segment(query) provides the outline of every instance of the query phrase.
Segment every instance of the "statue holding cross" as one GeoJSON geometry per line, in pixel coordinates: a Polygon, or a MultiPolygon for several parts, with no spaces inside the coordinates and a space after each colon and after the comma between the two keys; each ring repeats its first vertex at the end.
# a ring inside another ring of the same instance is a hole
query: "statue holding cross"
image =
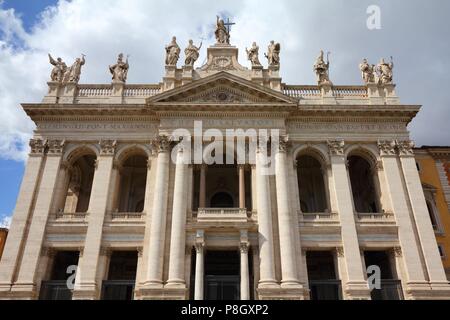
{"type": "Polygon", "coordinates": [[[215,36],[216,38],[217,44],[229,44],[230,36],[230,26],[235,24],[231,22],[230,23],[229,18],[225,24],[224,20],[219,18],[219,16],[215,16],[217,17],[216,24],[215,36]]]}

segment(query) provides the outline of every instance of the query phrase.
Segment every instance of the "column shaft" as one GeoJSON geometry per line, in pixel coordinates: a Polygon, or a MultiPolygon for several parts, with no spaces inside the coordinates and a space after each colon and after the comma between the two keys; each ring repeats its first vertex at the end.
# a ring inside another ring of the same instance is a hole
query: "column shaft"
{"type": "Polygon", "coordinates": [[[186,220],[187,197],[186,174],[187,164],[184,163],[184,151],[180,148],[177,155],[173,204],[170,250],[169,265],[169,273],[167,285],[178,286],[185,287],[185,277],[184,272],[185,260],[185,238],[186,232],[185,228],[186,220]]]}
{"type": "Polygon", "coordinates": [[[264,167],[265,157],[264,152],[258,151],[256,157],[256,169],[257,191],[257,199],[259,235],[260,272],[259,286],[263,287],[266,286],[276,286],[274,260],[273,234],[271,205],[268,176],[264,167]]]}
{"type": "Polygon", "coordinates": [[[204,298],[204,244],[202,243],[198,243],[195,245],[196,253],[195,278],[195,286],[194,299],[197,300],[203,300],[204,298]]]}
{"type": "Polygon", "coordinates": [[[39,181],[44,157],[42,154],[31,154],[28,159],[25,170],[15,208],[10,228],[0,264],[0,290],[9,290],[12,283],[14,274],[16,269],[16,265],[19,259],[22,243],[26,237],[26,227],[28,218],[32,207],[36,197],[36,190],[39,185],[39,181]]]}
{"type": "Polygon", "coordinates": [[[24,250],[17,281],[15,286],[17,290],[23,289],[27,291],[32,291],[34,287],[34,281],[44,239],[45,229],[51,205],[54,192],[61,159],[61,155],[47,155],[44,167],[37,197],[27,239],[24,250]]]}
{"type": "Polygon", "coordinates": [[[148,273],[145,283],[151,285],[162,286],[163,282],[163,264],[165,237],[168,194],[169,174],[169,165],[170,157],[168,148],[159,152],[158,155],[156,167],[156,173],[153,202],[151,213],[151,222],[149,228],[150,233],[148,258],[147,263],[148,273]]]}
{"type": "Polygon", "coordinates": [[[239,206],[240,208],[244,208],[246,207],[245,200],[245,169],[244,165],[240,165],[238,166],[239,174],[239,206]]]}
{"type": "Polygon", "coordinates": [[[290,191],[287,178],[286,161],[286,152],[283,150],[277,150],[275,157],[276,187],[277,196],[279,235],[282,278],[281,284],[282,286],[299,285],[296,258],[296,253],[293,233],[292,228],[291,210],[289,200],[289,193],[290,191]]]}
{"type": "Polygon", "coordinates": [[[206,164],[202,164],[200,167],[200,181],[199,200],[199,207],[201,208],[205,208],[206,206],[206,164]]]}
{"type": "Polygon", "coordinates": [[[241,243],[240,246],[240,299],[243,300],[250,300],[249,275],[248,252],[248,243],[241,243]]]}

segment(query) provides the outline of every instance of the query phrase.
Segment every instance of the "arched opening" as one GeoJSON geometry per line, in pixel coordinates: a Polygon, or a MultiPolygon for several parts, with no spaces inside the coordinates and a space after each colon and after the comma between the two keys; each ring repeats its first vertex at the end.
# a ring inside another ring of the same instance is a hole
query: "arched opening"
{"type": "Polygon", "coordinates": [[[147,157],[142,155],[133,155],[126,159],[123,163],[120,169],[120,177],[118,191],[118,211],[123,212],[142,212],[144,208],[147,173],[147,157]]]}
{"type": "Polygon", "coordinates": [[[306,213],[319,212],[325,212],[327,209],[327,194],[325,189],[324,174],[321,163],[314,157],[307,155],[302,155],[297,158],[297,177],[299,192],[301,210],[306,213]]]}
{"type": "Polygon", "coordinates": [[[89,205],[93,180],[95,169],[96,156],[90,154],[81,156],[74,162],[68,171],[67,188],[64,205],[64,212],[71,213],[82,213],[87,212],[89,205]]]}
{"type": "Polygon", "coordinates": [[[225,192],[217,192],[212,196],[210,201],[212,209],[213,208],[231,208],[235,207],[233,199],[229,193],[225,192]]]}
{"type": "Polygon", "coordinates": [[[378,196],[376,191],[374,178],[372,168],[369,162],[361,156],[351,155],[353,156],[348,157],[348,167],[352,191],[355,210],[360,213],[372,213],[379,212],[378,196]]]}

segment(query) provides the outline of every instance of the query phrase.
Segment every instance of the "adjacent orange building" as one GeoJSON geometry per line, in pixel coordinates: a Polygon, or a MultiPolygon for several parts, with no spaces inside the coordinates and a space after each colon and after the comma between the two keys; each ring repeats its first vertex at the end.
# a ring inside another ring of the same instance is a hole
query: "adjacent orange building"
{"type": "Polygon", "coordinates": [[[2,256],[2,255],[6,240],[8,232],[8,229],[6,228],[0,228],[0,261],[2,256]]]}
{"type": "Polygon", "coordinates": [[[415,149],[416,161],[423,187],[426,201],[433,227],[434,228],[439,249],[445,270],[448,278],[450,279],[450,147],[432,146],[424,146],[415,149]]]}

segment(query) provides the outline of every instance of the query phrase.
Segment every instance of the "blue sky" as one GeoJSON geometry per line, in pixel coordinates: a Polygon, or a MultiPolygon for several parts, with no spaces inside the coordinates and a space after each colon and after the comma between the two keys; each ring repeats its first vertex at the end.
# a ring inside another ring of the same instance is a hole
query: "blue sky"
{"type": "MultiPolygon", "coordinates": [[[[16,202],[17,195],[19,190],[25,166],[24,162],[12,160],[5,160],[0,157],[0,224],[6,216],[10,216],[14,209],[16,202]]],[[[55,0],[6,0],[3,4],[3,8],[8,9],[12,8],[19,14],[22,19],[23,25],[26,30],[29,31],[38,19],[39,13],[48,6],[58,2],[55,0]]]]}

